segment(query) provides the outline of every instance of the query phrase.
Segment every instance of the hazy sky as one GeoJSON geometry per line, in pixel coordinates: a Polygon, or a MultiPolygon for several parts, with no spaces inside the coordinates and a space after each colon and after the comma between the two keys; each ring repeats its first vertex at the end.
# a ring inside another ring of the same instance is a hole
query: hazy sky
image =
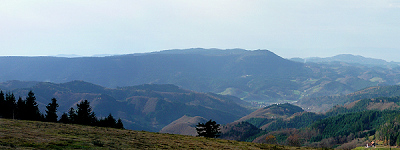
{"type": "Polygon", "coordinates": [[[388,0],[192,0],[97,0],[93,1],[79,0],[60,1],[50,0],[1,0],[0,5],[0,55],[43,55],[74,54],[88,56],[99,54],[118,54],[139,53],[171,49],[202,48],[215,48],[228,49],[232,48],[255,49],[267,49],[285,58],[318,56],[323,57],[333,56],[339,54],[353,54],[399,62],[400,52],[400,1],[388,0]]]}

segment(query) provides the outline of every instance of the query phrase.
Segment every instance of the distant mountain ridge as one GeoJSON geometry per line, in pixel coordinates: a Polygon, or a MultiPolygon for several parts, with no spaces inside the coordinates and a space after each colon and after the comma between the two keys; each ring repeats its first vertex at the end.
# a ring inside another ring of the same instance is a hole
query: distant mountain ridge
{"type": "Polygon", "coordinates": [[[99,57],[78,57],[74,58],[52,57],[0,57],[0,63],[5,65],[0,65],[0,82],[5,82],[11,80],[63,83],[78,80],[85,81],[108,88],[131,86],[143,84],[173,84],[185,89],[201,92],[209,92],[235,96],[246,101],[261,102],[267,104],[292,102],[311,97],[348,94],[370,86],[393,85],[400,84],[400,66],[384,67],[340,62],[324,63],[311,63],[295,62],[281,57],[268,50],[220,49],[210,49],[195,48],[189,49],[166,50],[157,52],[99,57]]]}
{"type": "Polygon", "coordinates": [[[293,62],[282,58],[267,50],[256,50],[252,51],[240,49],[225,50],[213,49],[199,49],[179,50],[173,50],[150,53],[122,55],[103,57],[84,57],[70,58],[48,57],[0,57],[0,63],[5,64],[0,66],[0,70],[7,70],[0,73],[0,81],[4,82],[10,80],[33,81],[44,81],[57,83],[61,83],[76,80],[81,80],[111,88],[144,84],[173,84],[188,89],[201,92],[212,92],[217,93],[225,91],[228,88],[238,88],[250,93],[252,88],[246,87],[245,83],[252,81],[261,80],[268,78],[284,78],[288,80],[307,74],[307,69],[300,63],[293,62]],[[27,73],[20,73],[21,70],[27,73]]]}
{"type": "Polygon", "coordinates": [[[307,63],[308,62],[321,63],[325,63],[342,62],[355,64],[368,65],[377,66],[394,67],[398,67],[400,64],[399,62],[388,62],[382,59],[369,58],[358,55],[346,54],[340,54],[335,56],[323,58],[319,57],[299,58],[291,58],[290,60],[307,63]]]}
{"type": "Polygon", "coordinates": [[[229,49],[223,50],[214,48],[212,49],[194,48],[190,48],[192,49],[177,49],[167,50],[156,52],[152,52],[147,54],[195,54],[208,55],[212,55],[216,56],[221,55],[242,54],[248,52],[248,50],[240,49],[229,49]]]}

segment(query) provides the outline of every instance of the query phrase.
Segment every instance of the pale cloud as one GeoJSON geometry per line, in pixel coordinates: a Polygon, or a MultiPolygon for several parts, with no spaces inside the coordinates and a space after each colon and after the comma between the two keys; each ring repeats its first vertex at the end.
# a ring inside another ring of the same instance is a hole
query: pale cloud
{"type": "Polygon", "coordinates": [[[400,8],[400,3],[390,3],[389,6],[389,8],[400,8]]]}

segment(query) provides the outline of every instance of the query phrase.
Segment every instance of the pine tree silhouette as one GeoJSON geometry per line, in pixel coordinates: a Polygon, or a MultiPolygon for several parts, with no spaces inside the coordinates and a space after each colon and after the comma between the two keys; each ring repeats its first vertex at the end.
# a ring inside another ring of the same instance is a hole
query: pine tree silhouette
{"type": "Polygon", "coordinates": [[[218,124],[210,119],[209,121],[204,124],[205,123],[198,123],[198,125],[196,125],[196,129],[198,134],[198,136],[208,137],[211,138],[215,138],[220,136],[220,132],[219,130],[220,124],[218,124]]]}
{"type": "Polygon", "coordinates": [[[36,101],[36,97],[35,97],[33,92],[31,90],[28,94],[28,96],[26,98],[26,106],[25,110],[26,114],[23,115],[25,120],[43,120],[42,115],[41,116],[40,112],[38,108],[38,105],[36,101]]]}
{"type": "Polygon", "coordinates": [[[56,113],[57,113],[57,107],[59,107],[59,104],[58,106],[56,98],[52,98],[52,102],[47,105],[46,108],[47,108],[46,113],[46,121],[51,122],[57,122],[58,117],[56,113]]]}
{"type": "Polygon", "coordinates": [[[86,100],[85,100],[78,104],[77,105],[77,111],[76,122],[77,124],[88,125],[94,125],[97,121],[97,119],[94,113],[93,111],[92,113],[92,108],[90,106],[90,102],[86,100]]]}

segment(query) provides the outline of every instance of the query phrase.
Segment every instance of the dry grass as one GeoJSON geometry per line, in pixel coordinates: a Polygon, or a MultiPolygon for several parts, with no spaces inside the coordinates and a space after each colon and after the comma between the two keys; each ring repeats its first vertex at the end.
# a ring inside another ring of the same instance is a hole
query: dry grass
{"type": "Polygon", "coordinates": [[[300,148],[244,142],[216,139],[178,135],[147,132],[141,131],[123,130],[108,128],[83,126],[77,125],[28,121],[13,120],[5,119],[0,119],[0,149],[300,149],[300,148]]]}

